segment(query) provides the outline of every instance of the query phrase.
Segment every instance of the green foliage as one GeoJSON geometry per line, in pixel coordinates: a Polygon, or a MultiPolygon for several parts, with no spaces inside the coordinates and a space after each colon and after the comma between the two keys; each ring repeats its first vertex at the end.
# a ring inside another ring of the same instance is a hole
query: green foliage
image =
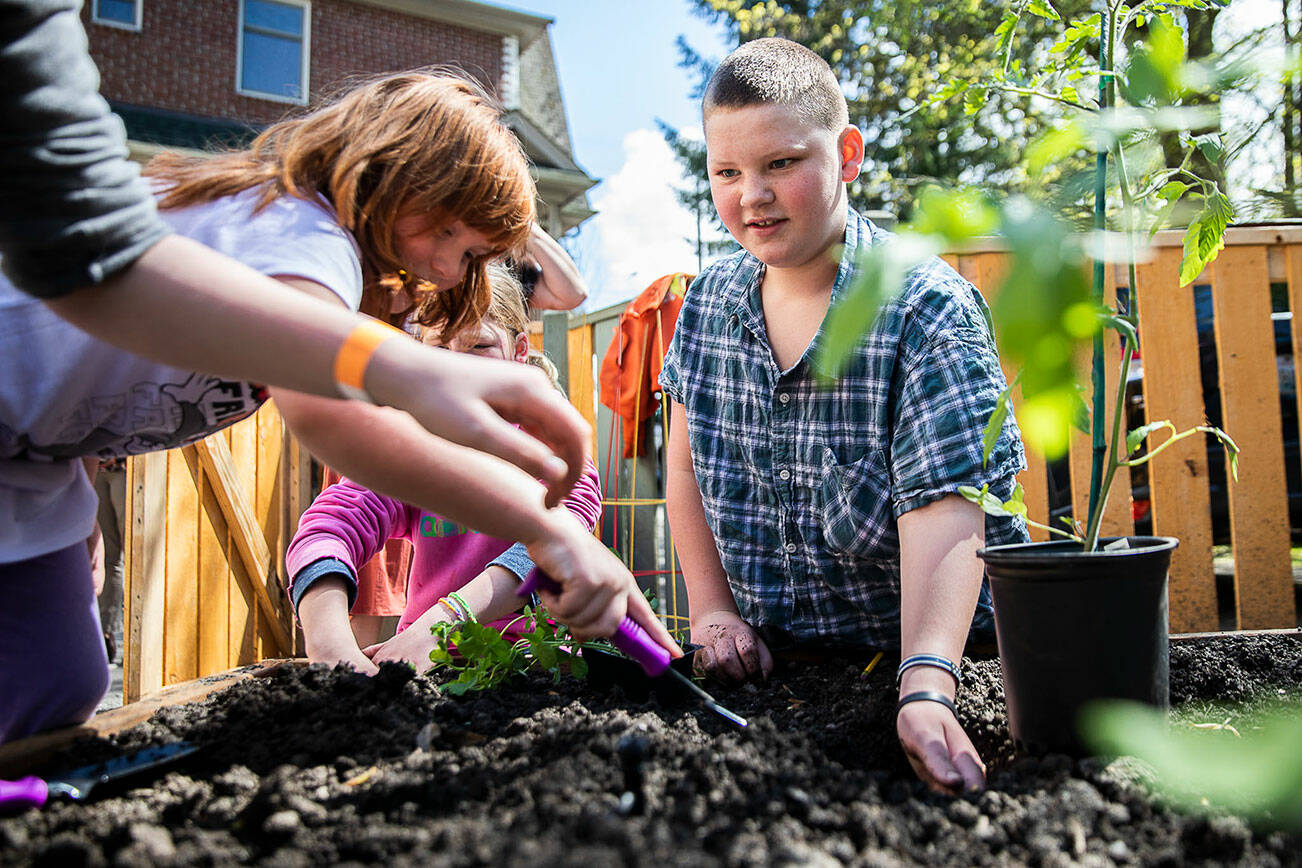
{"type": "MultiPolygon", "coordinates": [[[[1118,330],[1130,348],[1138,342],[1133,314],[1111,310],[1103,298],[1102,269],[1096,264],[1092,289],[1087,277],[1092,261],[1109,256],[1108,213],[1120,226],[1131,271],[1131,299],[1135,298],[1136,237],[1154,232],[1179,214],[1190,213],[1180,280],[1187,284],[1215,258],[1234,210],[1215,179],[1193,171],[1196,161],[1213,164],[1222,156],[1220,136],[1205,131],[1210,114],[1196,102],[1218,77],[1207,73],[1207,62],[1192,63],[1173,10],[1210,8],[1211,0],[1141,1],[1130,7],[1110,2],[1106,13],[1063,19],[1052,5],[1034,0],[1011,0],[992,33],[1003,64],[979,81],[953,79],[937,93],[953,103],[961,94],[966,112],[978,115],[987,100],[1000,93],[1030,95],[1068,107],[1071,116],[1044,129],[1026,150],[1027,168],[1032,175],[1052,176],[1056,168],[1091,156],[1096,203],[1095,236],[1083,240],[1051,207],[1014,196],[997,206],[975,189],[928,190],[919,197],[911,223],[899,231],[898,242],[865,251],[855,285],[829,314],[818,369],[835,375],[875,322],[877,306],[888,302],[921,252],[959,248],[977,234],[999,234],[1010,250],[1010,264],[994,305],[1001,358],[1018,369],[1021,401],[1016,413],[1024,439],[1047,458],[1065,454],[1073,425],[1079,428],[1083,411],[1076,368],[1081,343],[1096,338],[1102,326],[1118,330]],[[1023,64],[1016,48],[1028,19],[1057,22],[1062,31],[1032,64],[1023,64]],[[1169,161],[1162,138],[1178,132],[1176,162],[1169,161]],[[1082,93],[1099,92],[1100,100],[1081,100],[1082,93]],[[1147,32],[1130,37],[1128,30],[1143,25],[1147,32]],[[1117,59],[1123,45],[1130,45],[1130,56],[1117,59]]],[[[1106,494],[1118,467],[1142,464],[1182,438],[1205,431],[1225,442],[1233,470],[1238,449],[1225,433],[1205,426],[1178,433],[1169,422],[1155,422],[1127,435],[1123,427],[1125,401],[1117,398],[1107,434],[1103,418],[1094,418],[1096,442],[1105,443],[1107,455],[1095,469],[1094,486],[1103,496],[1091,503],[1084,543],[1094,548],[1106,494]],[[1142,456],[1133,457],[1148,437],[1162,429],[1172,435],[1142,456]]],[[[963,495],[998,515],[1025,514],[1019,496],[1003,504],[985,492],[969,489],[963,495]]],[[[1009,411],[1007,392],[997,401],[983,437],[987,460],[1009,411]]],[[[1117,382],[1126,383],[1130,354],[1125,352],[1117,382]]],[[[1102,417],[1101,383],[1095,397],[1095,415],[1102,417]]]]}
{"type": "Polygon", "coordinates": [[[1133,756],[1142,760],[1152,772],[1157,792],[1172,805],[1192,812],[1226,811],[1253,818],[1261,825],[1302,830],[1302,734],[1302,708],[1295,705],[1264,716],[1250,728],[1217,723],[1169,726],[1165,715],[1141,704],[1114,702],[1086,708],[1081,726],[1091,746],[1110,756],[1133,756]]]}
{"type": "Polygon", "coordinates": [[[437,644],[429,656],[432,663],[456,672],[456,677],[441,688],[453,695],[498,687],[514,676],[535,670],[551,673],[557,681],[567,672],[582,679],[587,673],[587,663],[575,653],[579,646],[564,627],[551,621],[543,607],[533,608],[526,606],[514,623],[532,624],[533,630],[520,631],[520,639],[513,642],[506,639],[499,630],[474,620],[457,623],[439,622],[430,628],[437,644]]]}
{"type": "MultiPolygon", "coordinates": [[[[1005,47],[997,30],[1006,15],[1000,4],[981,0],[770,0],[692,0],[703,17],[722,25],[737,43],[767,36],[782,36],[806,45],[830,63],[848,97],[850,121],[864,131],[867,155],[863,173],[850,187],[851,202],[862,210],[885,208],[907,218],[917,192],[929,183],[975,183],[1006,192],[1021,191],[1040,179],[1029,179],[1022,167],[1022,151],[1037,131],[1060,116],[1058,106],[1035,101],[1028,95],[991,89],[986,86],[1004,65],[1005,47]],[[964,93],[962,100],[952,100],[956,87],[964,93]]],[[[1056,14],[1072,17],[1087,13],[1091,0],[1036,0],[1017,28],[1019,35],[1009,63],[1018,69],[1031,69],[1057,38],[1056,14]]],[[[683,63],[705,80],[714,64],[682,45],[683,63]]]]}

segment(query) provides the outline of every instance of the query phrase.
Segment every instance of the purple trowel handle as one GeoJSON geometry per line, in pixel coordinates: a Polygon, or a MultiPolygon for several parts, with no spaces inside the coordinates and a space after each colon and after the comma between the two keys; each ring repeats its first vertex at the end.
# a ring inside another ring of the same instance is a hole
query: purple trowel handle
{"type": "Polygon", "coordinates": [[[46,803],[49,792],[45,781],[37,777],[30,776],[14,781],[0,780],[0,812],[20,811],[29,808],[39,808],[46,803]]]}
{"type": "MultiPolygon", "coordinates": [[[[612,644],[639,664],[650,677],[661,676],[670,665],[671,653],[658,643],[630,616],[625,615],[617,631],[611,638],[612,644]]],[[[538,590],[559,593],[560,587],[556,582],[536,567],[521,585],[517,592],[521,597],[538,590]]]]}
{"type": "Polygon", "coordinates": [[[672,658],[669,651],[658,643],[630,616],[625,615],[615,635],[611,637],[612,644],[639,664],[650,677],[658,677],[668,669],[672,658]]]}

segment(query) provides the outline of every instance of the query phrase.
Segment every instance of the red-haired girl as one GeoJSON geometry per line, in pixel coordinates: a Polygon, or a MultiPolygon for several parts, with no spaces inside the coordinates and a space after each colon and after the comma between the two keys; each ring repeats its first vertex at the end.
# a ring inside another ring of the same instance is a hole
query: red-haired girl
{"type": "MultiPolygon", "coordinates": [[[[535,192],[519,145],[480,89],[446,72],[417,71],[372,79],[310,114],[272,125],[244,150],[198,157],[161,156],[148,168],[163,217],[174,233],[208,246],[289,287],[340,306],[387,318],[398,299],[411,298],[411,317],[455,331],[477,321],[487,307],[486,263],[506,253],[522,250],[533,225],[535,192]]],[[[84,540],[91,534],[95,502],[81,462],[184,445],[250,414],[268,394],[262,387],[154,363],[97,341],[12,287],[0,284],[0,584],[0,742],[89,716],[107,686],[107,670],[84,540]]],[[[308,449],[352,480],[499,537],[520,540],[537,563],[561,582],[565,591],[547,604],[581,635],[611,634],[627,610],[668,647],[674,646],[620,563],[563,510],[546,509],[542,486],[512,465],[435,437],[406,412],[272,388],[283,417],[308,449]]],[[[336,376],[359,397],[374,387],[368,367],[419,348],[376,323],[336,364],[336,376]]],[[[513,382],[520,366],[447,354],[418,380],[400,384],[403,396],[455,394],[506,367],[513,382]]],[[[431,430],[479,447],[493,428],[489,407],[452,402],[431,430]]],[[[550,467],[552,503],[564,495],[564,469],[550,467]]],[[[190,323],[196,340],[202,340],[204,321],[190,323]]],[[[561,419],[562,413],[541,413],[533,420],[561,419]]]]}

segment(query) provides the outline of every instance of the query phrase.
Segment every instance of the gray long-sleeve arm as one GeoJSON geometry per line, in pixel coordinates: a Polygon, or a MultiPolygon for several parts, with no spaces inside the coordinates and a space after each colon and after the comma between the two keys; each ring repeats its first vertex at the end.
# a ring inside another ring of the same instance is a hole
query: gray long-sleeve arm
{"type": "Polygon", "coordinates": [[[37,297],[52,298],[105,280],[126,267],[168,233],[136,165],[127,160],[124,127],[98,93],[99,75],[87,52],[87,40],[78,15],[79,0],[0,0],[0,254],[4,272],[19,288],[37,297]]]}

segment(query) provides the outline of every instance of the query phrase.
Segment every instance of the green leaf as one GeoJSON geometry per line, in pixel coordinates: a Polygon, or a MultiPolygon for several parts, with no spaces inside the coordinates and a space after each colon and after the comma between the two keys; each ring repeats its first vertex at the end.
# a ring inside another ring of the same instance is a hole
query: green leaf
{"type": "Polygon", "coordinates": [[[1184,256],[1181,265],[1180,276],[1181,286],[1190,284],[1217,255],[1224,245],[1224,232],[1233,215],[1233,207],[1229,200],[1214,184],[1210,184],[1211,195],[1204,195],[1204,208],[1190,224],[1184,236],[1183,250],[1184,256]]]}
{"type": "Polygon", "coordinates": [[[1011,43],[1019,16],[1016,12],[1010,9],[1005,11],[994,33],[996,42],[994,50],[994,55],[1003,56],[1011,43]]]}
{"type": "Polygon", "coordinates": [[[1054,21],[1062,20],[1059,14],[1047,0],[1029,0],[1026,7],[1029,12],[1043,18],[1054,21]]]}
{"type": "Polygon", "coordinates": [[[989,457],[998,440],[1011,409],[1011,393],[1016,384],[1016,378],[1013,383],[1006,387],[999,395],[996,401],[995,407],[988,420],[983,433],[983,447],[982,464],[983,470],[987,465],[989,457]]]}
{"type": "Polygon", "coordinates": [[[1016,514],[1008,511],[1003,502],[989,491],[989,486],[987,483],[979,490],[972,486],[960,485],[957,490],[960,495],[969,501],[978,505],[985,514],[1001,517],[1009,517],[1016,514]]]}
{"type": "Polygon", "coordinates": [[[1112,756],[1132,756],[1141,759],[1156,778],[1154,782],[1164,800],[1184,810],[1199,813],[1225,811],[1255,819],[1270,827],[1302,828],[1302,752],[1296,748],[1302,741],[1302,707],[1295,706],[1266,715],[1238,738],[1230,732],[1169,726],[1166,713],[1133,703],[1107,702],[1086,707],[1080,724],[1088,742],[1100,753],[1112,756]]]}
{"type": "Polygon", "coordinates": [[[1190,190],[1190,185],[1179,181],[1170,181],[1157,191],[1156,195],[1161,198],[1168,201],[1178,201],[1189,188],[1190,190]]]}
{"type": "Polygon", "coordinates": [[[965,91],[963,103],[965,115],[972,116],[978,114],[985,105],[988,99],[989,93],[988,89],[974,88],[970,88],[965,91]]]}
{"type": "Polygon", "coordinates": [[[1026,150],[1027,171],[1032,175],[1041,173],[1049,166],[1063,160],[1089,143],[1089,136],[1083,125],[1075,121],[1069,122],[1049,129],[1036,138],[1026,150]]]}
{"type": "Polygon", "coordinates": [[[1165,421],[1151,422],[1130,431],[1126,435],[1127,457],[1139,449],[1148,435],[1157,430],[1172,426],[1169,421],[1165,421]]]}

